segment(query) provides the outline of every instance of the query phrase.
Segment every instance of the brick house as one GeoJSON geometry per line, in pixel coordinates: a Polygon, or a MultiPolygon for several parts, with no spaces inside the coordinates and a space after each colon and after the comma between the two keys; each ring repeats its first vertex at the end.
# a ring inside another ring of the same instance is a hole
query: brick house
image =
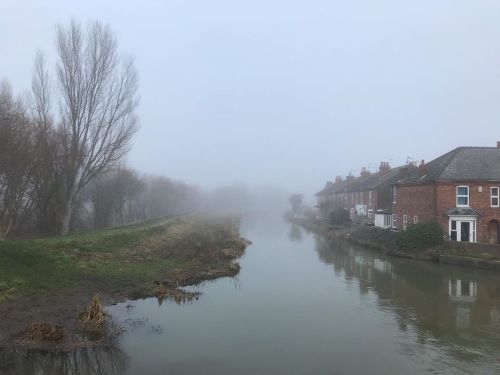
{"type": "Polygon", "coordinates": [[[392,209],[392,188],[391,184],[399,179],[399,168],[391,168],[387,162],[381,162],[379,169],[376,173],[370,173],[366,168],[362,168],[360,176],[356,177],[350,174],[344,179],[340,176],[336,177],[335,182],[327,182],[324,189],[316,193],[317,205],[322,216],[326,218],[333,209],[337,208],[343,208],[349,211],[351,217],[360,216],[366,217],[373,222],[377,213],[383,212],[383,215],[392,217],[390,213],[392,209]]]}
{"type": "Polygon", "coordinates": [[[449,239],[457,241],[493,243],[500,243],[499,223],[500,219],[500,141],[496,147],[459,147],[426,164],[422,161],[418,168],[400,168],[400,178],[392,183],[393,197],[393,227],[404,230],[409,224],[430,221],[437,221],[442,227],[444,232],[449,239]]]}

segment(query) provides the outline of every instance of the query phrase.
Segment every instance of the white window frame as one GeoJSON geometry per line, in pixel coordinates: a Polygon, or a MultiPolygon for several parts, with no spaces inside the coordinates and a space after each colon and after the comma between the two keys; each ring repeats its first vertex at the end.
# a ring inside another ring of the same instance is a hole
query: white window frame
{"type": "Polygon", "coordinates": [[[490,203],[491,207],[500,207],[500,188],[496,186],[492,186],[494,187],[490,187],[490,203]],[[493,189],[496,189],[496,195],[493,195],[493,189]],[[493,199],[496,199],[497,204],[493,204],[493,199]]]}
{"type": "Polygon", "coordinates": [[[371,190],[369,190],[368,195],[368,204],[371,205],[372,203],[372,195],[373,191],[371,190]]]}
{"type": "Polygon", "coordinates": [[[414,224],[418,224],[418,217],[416,214],[413,218],[413,222],[414,224]]]}
{"type": "Polygon", "coordinates": [[[403,216],[403,229],[406,230],[408,221],[408,216],[409,215],[405,214],[403,216]]]}
{"type": "Polygon", "coordinates": [[[470,205],[470,190],[469,186],[463,185],[459,185],[461,186],[456,186],[456,207],[469,207],[470,205]],[[460,194],[459,196],[458,190],[459,192],[459,188],[465,188],[467,189],[467,193],[466,195],[460,194]],[[459,204],[459,198],[463,198],[466,197],[467,199],[467,204],[459,204]]]}
{"type": "Polygon", "coordinates": [[[469,222],[469,242],[477,242],[477,218],[466,217],[454,216],[449,218],[449,235],[450,241],[452,236],[452,232],[455,232],[456,241],[461,243],[461,224],[465,222],[469,222]],[[452,230],[452,222],[455,222],[456,227],[452,230]]]}
{"type": "Polygon", "coordinates": [[[396,202],[397,196],[397,189],[395,185],[393,188],[393,204],[397,203],[396,202]]]}
{"type": "Polygon", "coordinates": [[[384,219],[384,227],[392,227],[392,215],[385,214],[383,215],[384,219]]]}
{"type": "Polygon", "coordinates": [[[392,226],[396,226],[395,224],[397,221],[397,214],[392,214],[391,220],[392,222],[392,226]]]}

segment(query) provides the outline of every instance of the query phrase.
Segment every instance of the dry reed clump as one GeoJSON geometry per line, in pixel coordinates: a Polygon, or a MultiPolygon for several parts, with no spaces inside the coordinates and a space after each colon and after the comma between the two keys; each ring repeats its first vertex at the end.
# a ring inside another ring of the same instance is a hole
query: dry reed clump
{"type": "Polygon", "coordinates": [[[162,304],[163,300],[167,299],[172,300],[179,304],[182,303],[186,303],[191,302],[198,299],[200,294],[199,292],[189,292],[177,287],[173,287],[167,286],[160,282],[156,281],[154,283],[156,286],[154,290],[154,294],[158,299],[160,305],[162,304]]]}
{"type": "Polygon", "coordinates": [[[79,319],[80,323],[86,326],[86,328],[99,329],[103,328],[106,322],[107,318],[107,314],[104,310],[102,305],[99,299],[99,295],[97,294],[92,297],[87,310],[80,314],[79,319]]]}
{"type": "Polygon", "coordinates": [[[63,341],[65,336],[65,332],[63,327],[46,323],[31,323],[25,331],[22,337],[21,342],[34,342],[57,343],[63,341]]]}

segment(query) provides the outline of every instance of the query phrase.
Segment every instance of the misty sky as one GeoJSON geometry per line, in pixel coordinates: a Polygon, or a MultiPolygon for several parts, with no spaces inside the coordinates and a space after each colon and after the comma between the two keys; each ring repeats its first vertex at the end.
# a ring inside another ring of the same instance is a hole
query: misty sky
{"type": "Polygon", "coordinates": [[[337,174],[358,173],[363,165],[375,170],[380,161],[391,161],[392,165],[404,163],[407,157],[429,160],[460,145],[494,146],[500,136],[500,1],[421,0],[409,1],[255,0],[101,1],[0,0],[0,78],[9,79],[17,93],[29,89],[33,57],[37,48],[42,48],[54,62],[55,24],[75,18],[84,21],[97,18],[110,24],[118,36],[120,49],[134,54],[139,73],[141,101],[139,109],[141,127],[128,158],[129,164],[143,171],[162,174],[206,187],[242,181],[250,186],[275,185],[293,191],[311,194],[337,174]]]}

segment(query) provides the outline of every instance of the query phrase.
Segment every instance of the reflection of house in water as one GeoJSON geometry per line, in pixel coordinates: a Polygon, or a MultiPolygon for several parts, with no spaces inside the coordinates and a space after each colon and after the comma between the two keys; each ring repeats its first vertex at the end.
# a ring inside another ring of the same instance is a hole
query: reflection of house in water
{"type": "Polygon", "coordinates": [[[415,262],[394,258],[385,258],[372,251],[341,242],[329,241],[319,236],[316,239],[316,251],[323,262],[332,264],[336,275],[350,281],[358,280],[359,289],[361,294],[369,292],[376,296],[378,304],[382,310],[392,312],[402,331],[414,329],[420,343],[430,339],[444,340],[445,343],[459,349],[450,351],[453,356],[469,355],[470,351],[481,352],[483,357],[497,358],[500,347],[500,275],[456,267],[442,267],[422,262],[415,262]]]}
{"type": "Polygon", "coordinates": [[[452,279],[450,278],[448,282],[448,295],[450,300],[454,302],[458,302],[469,303],[475,302],[477,297],[477,283],[473,281],[469,281],[457,279],[452,279]]]}
{"type": "Polygon", "coordinates": [[[455,323],[457,328],[464,329],[470,327],[471,321],[471,309],[472,305],[477,299],[477,282],[450,278],[448,281],[448,292],[449,300],[457,304],[455,311],[455,323]]]}

